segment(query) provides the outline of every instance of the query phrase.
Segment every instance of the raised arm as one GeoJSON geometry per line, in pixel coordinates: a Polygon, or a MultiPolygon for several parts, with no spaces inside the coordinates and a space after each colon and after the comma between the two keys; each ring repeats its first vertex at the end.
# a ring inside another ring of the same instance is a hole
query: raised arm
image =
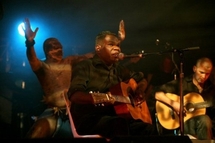
{"type": "Polygon", "coordinates": [[[68,58],[73,62],[71,63],[76,64],[81,61],[89,58],[91,58],[96,54],[93,52],[89,52],[91,53],[87,53],[82,55],[72,55],[66,58],[68,58]]]}
{"type": "Polygon", "coordinates": [[[25,33],[26,42],[25,42],[27,50],[26,48],[26,54],[29,62],[33,71],[35,71],[39,69],[41,65],[41,63],[39,59],[37,58],[36,53],[34,49],[34,45],[35,43],[34,39],[38,30],[38,26],[35,30],[36,31],[32,31],[29,19],[27,18],[25,18],[24,21],[25,28],[24,26],[23,29],[25,33]]]}

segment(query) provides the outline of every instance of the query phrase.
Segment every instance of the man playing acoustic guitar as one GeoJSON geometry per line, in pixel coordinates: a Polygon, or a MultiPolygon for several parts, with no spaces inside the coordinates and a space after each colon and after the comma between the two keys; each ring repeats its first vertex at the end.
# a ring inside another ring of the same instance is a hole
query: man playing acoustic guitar
{"type": "MultiPolygon", "coordinates": [[[[212,115],[211,111],[214,109],[210,107],[215,107],[215,100],[214,96],[215,94],[215,90],[214,86],[209,79],[211,72],[213,67],[212,62],[209,58],[205,57],[198,59],[195,66],[193,66],[193,74],[182,79],[182,87],[183,91],[182,91],[184,103],[184,133],[191,135],[199,139],[204,140],[213,138],[212,131],[212,123],[211,121],[214,117],[214,112],[212,115]]],[[[161,86],[157,89],[155,93],[156,105],[156,111],[158,116],[158,120],[164,128],[171,129],[175,129],[179,127],[180,119],[179,121],[180,105],[180,80],[173,80],[161,86]]]]}
{"type": "Polygon", "coordinates": [[[137,71],[137,73],[130,71],[118,63],[119,59],[118,55],[121,51],[120,44],[124,36],[115,34],[109,31],[104,31],[96,36],[95,50],[97,54],[91,59],[85,60],[81,62],[74,68],[73,75],[69,92],[69,96],[71,103],[71,111],[78,134],[98,134],[106,138],[110,139],[116,136],[135,135],[139,135],[144,136],[156,133],[156,129],[154,125],[151,124],[151,118],[147,119],[142,113],[149,113],[148,109],[144,107],[144,94],[147,84],[146,80],[144,78],[143,73],[137,71]],[[125,118],[131,115],[131,118],[125,118]],[[116,111],[122,109],[120,112],[116,111]],[[133,112],[127,114],[126,112],[133,112]],[[126,105],[125,109],[123,105],[126,105]]]}

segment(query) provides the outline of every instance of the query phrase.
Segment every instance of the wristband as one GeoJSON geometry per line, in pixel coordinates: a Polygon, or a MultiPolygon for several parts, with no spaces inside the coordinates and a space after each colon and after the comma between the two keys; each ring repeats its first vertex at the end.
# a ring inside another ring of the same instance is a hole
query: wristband
{"type": "Polygon", "coordinates": [[[27,48],[34,46],[35,42],[34,40],[32,41],[30,41],[26,40],[25,43],[27,48]]]}

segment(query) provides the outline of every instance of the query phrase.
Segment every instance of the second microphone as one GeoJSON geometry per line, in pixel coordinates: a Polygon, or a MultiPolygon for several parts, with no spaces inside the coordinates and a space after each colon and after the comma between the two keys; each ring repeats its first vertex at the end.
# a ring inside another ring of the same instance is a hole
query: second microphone
{"type": "Polygon", "coordinates": [[[133,58],[137,57],[142,58],[143,56],[143,54],[136,54],[126,55],[123,53],[119,53],[118,56],[119,59],[122,60],[125,58],[133,58]]]}

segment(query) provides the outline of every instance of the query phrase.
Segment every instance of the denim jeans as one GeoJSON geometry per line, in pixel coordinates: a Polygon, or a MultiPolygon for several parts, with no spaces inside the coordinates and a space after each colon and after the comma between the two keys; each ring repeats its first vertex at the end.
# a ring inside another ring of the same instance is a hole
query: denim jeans
{"type": "Polygon", "coordinates": [[[211,118],[210,120],[209,116],[205,115],[199,115],[201,116],[197,116],[193,117],[185,122],[184,125],[184,132],[185,134],[189,134],[194,136],[198,138],[196,139],[204,140],[208,140],[212,139],[212,127],[211,118]]]}

